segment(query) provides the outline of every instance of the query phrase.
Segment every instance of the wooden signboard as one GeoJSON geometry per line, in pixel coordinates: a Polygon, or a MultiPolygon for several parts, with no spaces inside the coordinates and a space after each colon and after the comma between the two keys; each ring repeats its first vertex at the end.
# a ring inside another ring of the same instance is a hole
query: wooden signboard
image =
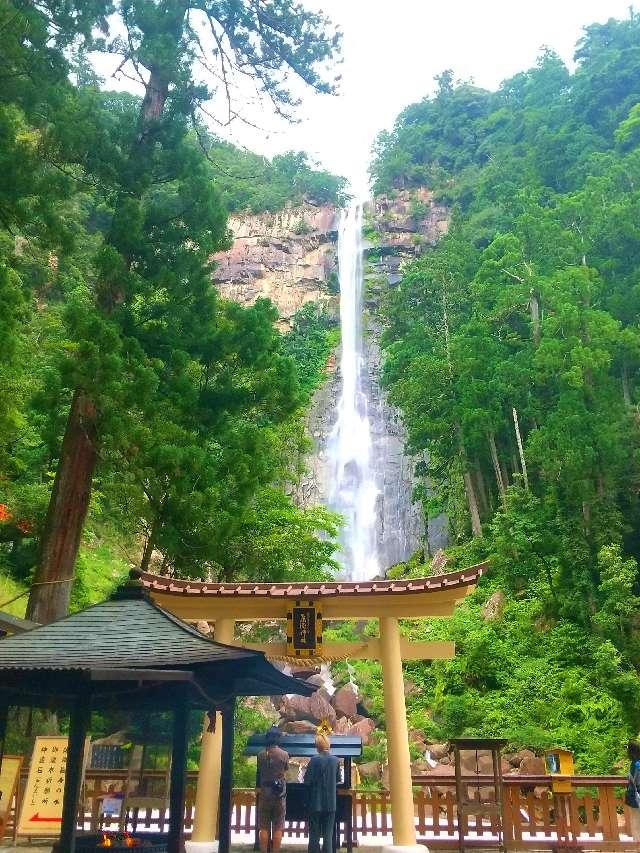
{"type": "Polygon", "coordinates": [[[294,606],[287,612],[287,655],[298,657],[313,657],[322,653],[322,617],[321,612],[314,601],[296,601],[294,606]]]}
{"type": "Polygon", "coordinates": [[[3,755],[2,760],[2,765],[0,769],[0,843],[4,837],[6,831],[6,827],[11,813],[12,804],[17,790],[22,762],[22,756],[3,755]]]}
{"type": "Polygon", "coordinates": [[[35,742],[17,830],[19,835],[36,836],[55,836],[59,834],[61,826],[68,745],[68,737],[37,737],[35,742]]]}

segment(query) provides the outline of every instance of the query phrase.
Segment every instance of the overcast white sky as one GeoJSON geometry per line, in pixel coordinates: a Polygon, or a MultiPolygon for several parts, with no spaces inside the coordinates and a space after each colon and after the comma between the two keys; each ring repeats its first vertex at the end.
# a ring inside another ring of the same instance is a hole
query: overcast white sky
{"type": "MultiPolygon", "coordinates": [[[[270,117],[267,106],[251,116],[259,122],[261,130],[234,125],[229,135],[230,140],[267,155],[294,149],[306,150],[329,170],[349,177],[357,191],[364,187],[371,146],[379,130],[390,127],[400,110],[433,91],[433,76],[450,67],[458,78],[471,79],[478,85],[493,89],[505,78],[532,66],[542,45],[556,50],[569,64],[584,25],[627,16],[631,0],[301,0],[306,7],[323,10],[344,32],[341,94],[336,97],[307,95],[298,113],[301,122],[293,127],[270,117]]],[[[99,71],[104,75],[108,68],[100,63],[99,71]]]]}
{"type": "Polygon", "coordinates": [[[630,0],[304,0],[304,5],[324,10],[344,32],[342,93],[338,98],[308,96],[300,112],[301,124],[292,128],[274,125],[276,133],[238,133],[245,145],[269,154],[293,148],[307,150],[332,171],[350,177],[358,186],[363,184],[372,143],[379,130],[390,127],[401,109],[433,91],[433,76],[450,67],[459,78],[472,78],[478,86],[493,88],[504,79],[533,64],[541,46],[548,45],[569,62],[584,25],[614,17],[627,17],[630,0]]]}

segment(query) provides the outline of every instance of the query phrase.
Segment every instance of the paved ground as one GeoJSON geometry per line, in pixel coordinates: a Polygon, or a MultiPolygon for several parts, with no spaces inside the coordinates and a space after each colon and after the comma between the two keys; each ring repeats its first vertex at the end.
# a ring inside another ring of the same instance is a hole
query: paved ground
{"type": "MultiPolygon", "coordinates": [[[[28,844],[26,840],[16,847],[12,846],[0,846],[0,853],[51,853],[51,844],[38,844],[40,845],[28,844]]],[[[282,849],[282,853],[301,853],[307,849],[306,840],[302,840],[298,843],[283,845],[282,849]]],[[[366,842],[373,839],[367,839],[360,843],[360,849],[365,846],[368,853],[381,853],[382,847],[380,844],[373,844],[366,842]]],[[[253,845],[233,845],[232,849],[232,853],[248,853],[253,850],[253,845]]]]}

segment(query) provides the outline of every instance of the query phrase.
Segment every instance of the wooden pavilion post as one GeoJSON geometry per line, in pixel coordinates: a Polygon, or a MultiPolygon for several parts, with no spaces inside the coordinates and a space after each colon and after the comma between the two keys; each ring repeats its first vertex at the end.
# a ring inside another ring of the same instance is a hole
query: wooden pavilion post
{"type": "Polygon", "coordinates": [[[5,747],[6,733],[8,717],[8,705],[4,704],[0,704],[0,770],[1,772],[5,747]]]}
{"type": "Polygon", "coordinates": [[[173,709],[172,746],[172,758],[170,780],[169,807],[169,814],[168,853],[182,853],[183,849],[184,827],[184,808],[186,785],[186,764],[188,744],[188,729],[189,713],[188,688],[186,684],[175,684],[175,697],[173,709]]]}
{"type": "Polygon", "coordinates": [[[235,713],[235,697],[222,708],[222,745],[219,802],[218,853],[229,853],[231,845],[231,819],[233,776],[234,719],[235,713]]]}
{"type": "Polygon", "coordinates": [[[76,833],[79,799],[81,791],[84,761],[85,742],[91,716],[91,698],[90,694],[83,696],[79,696],[70,713],[70,721],[66,767],[61,829],[59,845],[59,850],[65,853],[74,853],[76,846],[76,833]]]}
{"type": "MultiPolygon", "coordinates": [[[[201,853],[209,853],[215,849],[216,830],[218,823],[219,792],[220,788],[222,743],[224,724],[221,712],[214,711],[214,723],[213,731],[209,731],[209,718],[205,717],[195,801],[195,810],[193,830],[191,840],[187,845],[188,850],[201,853]]],[[[217,642],[229,645],[234,644],[235,618],[216,618],[213,638],[217,642]]]]}

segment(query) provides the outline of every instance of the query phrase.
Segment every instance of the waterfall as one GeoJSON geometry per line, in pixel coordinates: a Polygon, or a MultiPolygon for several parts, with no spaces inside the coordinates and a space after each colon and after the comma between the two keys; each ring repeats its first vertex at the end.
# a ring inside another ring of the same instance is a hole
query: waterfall
{"type": "Polygon", "coordinates": [[[376,532],[378,489],[372,463],[372,436],[369,415],[369,403],[364,380],[365,366],[362,323],[363,300],[362,241],[362,205],[353,202],[341,215],[338,240],[340,296],[341,347],[340,370],[341,388],[336,420],[330,435],[327,448],[331,488],[329,507],[344,515],[345,523],[341,543],[343,550],[342,561],[346,578],[357,581],[370,579],[379,574],[376,532]]]}

